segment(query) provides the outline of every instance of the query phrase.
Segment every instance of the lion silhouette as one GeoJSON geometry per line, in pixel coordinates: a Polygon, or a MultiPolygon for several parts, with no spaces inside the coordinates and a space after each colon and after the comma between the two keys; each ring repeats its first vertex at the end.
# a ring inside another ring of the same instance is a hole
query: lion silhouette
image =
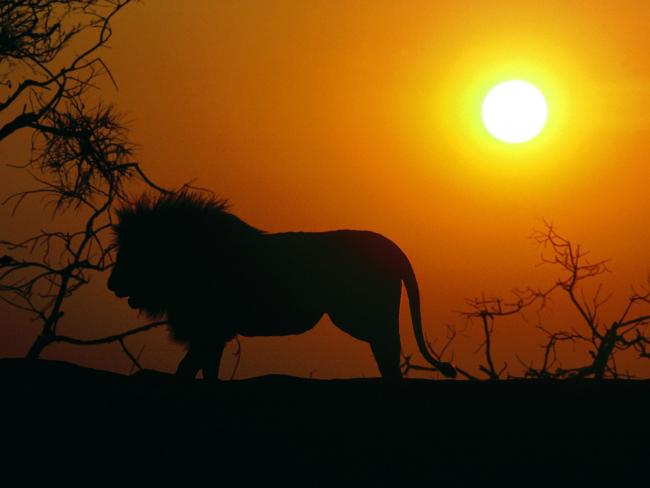
{"type": "Polygon", "coordinates": [[[400,359],[399,311],[402,281],[407,290],[413,327],[420,351],[427,361],[447,377],[455,377],[456,372],[451,364],[439,361],[428,350],[422,331],[418,284],[408,259],[397,245],[382,235],[369,231],[339,230],[324,232],[267,233],[249,225],[228,211],[227,202],[191,190],[157,197],[143,196],[133,203],[120,209],[115,230],[118,253],[107,287],[119,297],[128,297],[128,304],[153,318],[166,315],[173,339],[187,345],[187,354],[178,365],[177,376],[192,378],[202,369],[204,378],[217,379],[222,353],[226,343],[236,336],[282,336],[302,333],[313,328],[325,313],[337,327],[355,338],[369,343],[382,378],[401,378],[400,359]]]}

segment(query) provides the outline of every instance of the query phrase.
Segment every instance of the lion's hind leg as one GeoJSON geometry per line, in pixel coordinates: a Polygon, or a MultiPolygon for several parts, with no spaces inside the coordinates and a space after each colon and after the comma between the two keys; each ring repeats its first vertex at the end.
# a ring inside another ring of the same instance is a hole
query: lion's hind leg
{"type": "Polygon", "coordinates": [[[370,341],[371,349],[376,361],[382,377],[386,379],[402,379],[402,374],[400,364],[400,359],[401,350],[399,332],[392,334],[387,334],[382,338],[377,337],[370,341]]]}
{"type": "Polygon", "coordinates": [[[365,297],[347,303],[343,302],[332,308],[328,313],[333,322],[337,327],[358,339],[369,343],[380,372],[381,376],[388,379],[400,379],[402,375],[400,366],[401,350],[399,331],[399,304],[401,289],[401,285],[398,281],[394,286],[387,286],[380,290],[369,299],[365,297]]]}

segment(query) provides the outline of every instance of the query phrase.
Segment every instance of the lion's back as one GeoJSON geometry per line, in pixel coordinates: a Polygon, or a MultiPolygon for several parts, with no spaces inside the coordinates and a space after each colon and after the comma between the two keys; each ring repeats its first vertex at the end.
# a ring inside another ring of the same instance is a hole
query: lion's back
{"type": "Polygon", "coordinates": [[[264,237],[268,244],[268,257],[278,281],[285,281],[306,292],[327,294],[334,290],[350,287],[367,286],[373,282],[400,281],[405,256],[398,246],[383,235],[370,231],[346,230],[336,230],[324,232],[295,232],[271,234],[264,237]]]}

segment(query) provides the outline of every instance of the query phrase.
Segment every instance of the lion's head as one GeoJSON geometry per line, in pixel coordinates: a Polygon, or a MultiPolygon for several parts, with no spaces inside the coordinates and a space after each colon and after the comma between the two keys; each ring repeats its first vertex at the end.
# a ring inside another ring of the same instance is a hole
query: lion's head
{"type": "Polygon", "coordinates": [[[219,268],[219,260],[223,261],[225,250],[235,238],[246,234],[259,232],[226,211],[226,201],[193,192],[181,192],[157,197],[143,196],[133,203],[120,209],[115,230],[118,252],[114,268],[108,281],[108,287],[119,297],[128,297],[129,306],[142,310],[152,317],[163,315],[175,303],[192,297],[210,286],[210,281],[219,268]]]}

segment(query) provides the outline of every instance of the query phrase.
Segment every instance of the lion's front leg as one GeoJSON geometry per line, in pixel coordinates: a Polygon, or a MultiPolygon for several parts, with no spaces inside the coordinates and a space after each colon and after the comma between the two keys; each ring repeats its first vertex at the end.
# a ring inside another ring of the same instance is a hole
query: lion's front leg
{"type": "Polygon", "coordinates": [[[201,368],[202,364],[200,360],[200,356],[196,354],[196,351],[190,347],[186,355],[180,362],[177,368],[176,372],[176,376],[183,379],[194,379],[201,368]]]}
{"type": "Polygon", "coordinates": [[[186,355],[179,364],[176,373],[176,377],[187,379],[194,379],[199,370],[203,369],[203,375],[204,379],[217,380],[222,356],[226,342],[220,342],[207,346],[204,344],[191,344],[186,355]]]}
{"type": "Polygon", "coordinates": [[[219,370],[222,356],[226,343],[215,344],[205,350],[202,361],[203,379],[214,381],[219,381],[219,370]]]}

